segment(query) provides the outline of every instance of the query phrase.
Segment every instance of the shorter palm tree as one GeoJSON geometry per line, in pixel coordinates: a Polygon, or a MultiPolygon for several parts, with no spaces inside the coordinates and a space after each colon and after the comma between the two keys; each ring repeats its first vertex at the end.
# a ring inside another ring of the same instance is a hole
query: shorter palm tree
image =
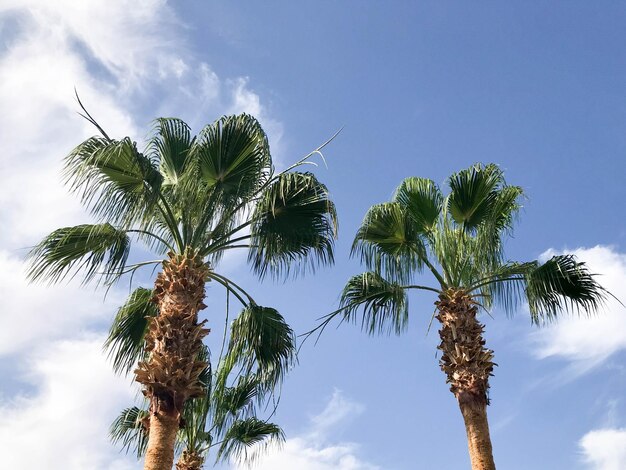
{"type": "Polygon", "coordinates": [[[359,255],[369,271],[351,278],[343,290],[339,310],[330,314],[316,330],[322,330],[337,314],[350,321],[361,319],[363,328],[371,334],[386,331],[402,332],[407,328],[409,316],[409,291],[431,292],[437,296],[435,317],[440,323],[440,366],[458,403],[465,422],[473,470],[495,470],[487,418],[489,380],[494,368],[493,351],[487,348],[483,336],[484,327],[477,318],[480,308],[488,312],[496,304],[512,315],[522,300],[528,303],[532,323],[539,324],[556,319],[563,311],[596,312],[607,294],[582,263],[570,255],[554,256],[542,264],[538,261],[518,262],[507,259],[504,253],[504,237],[511,232],[523,192],[520,187],[507,185],[500,169],[495,164],[478,164],[450,176],[448,180],[450,191],[446,197],[432,180],[414,177],[405,179],[396,190],[392,202],[375,205],[368,212],[354,240],[351,253],[359,255]],[[433,286],[413,284],[413,276],[426,270],[435,279],[433,286]]]}
{"type": "MultiPolygon", "coordinates": [[[[206,365],[199,378],[205,392],[202,396],[187,401],[183,409],[181,427],[177,436],[177,470],[200,470],[212,450],[216,450],[215,463],[231,459],[249,462],[272,444],[284,442],[284,432],[276,424],[258,418],[258,407],[269,405],[274,398],[274,387],[295,359],[295,338],[292,330],[274,309],[247,306],[231,324],[228,346],[224,352],[228,333],[225,329],[217,371],[213,372],[208,348],[204,346],[196,359],[206,365]]],[[[149,318],[159,315],[155,305],[151,300],[153,294],[149,289],[139,288],[132,293],[126,303],[120,308],[109,333],[105,346],[113,360],[115,371],[128,373],[145,354],[144,342],[149,329],[149,318]]],[[[123,449],[133,451],[139,459],[145,456],[148,444],[150,415],[147,404],[144,409],[135,406],[123,410],[112,424],[110,434],[113,442],[122,444],[123,449]]]]}

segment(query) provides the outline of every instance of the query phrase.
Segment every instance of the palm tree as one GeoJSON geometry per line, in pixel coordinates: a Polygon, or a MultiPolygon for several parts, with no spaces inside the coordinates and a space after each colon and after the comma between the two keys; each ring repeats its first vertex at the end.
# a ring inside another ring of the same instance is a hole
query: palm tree
{"type": "Polygon", "coordinates": [[[102,137],[89,138],[73,150],[65,160],[66,181],[99,223],[60,228],[43,239],[30,253],[29,279],[57,282],[80,271],[86,283],[96,278],[108,284],[145,266],[162,266],[151,294],[160,314],[150,318],[145,340],[147,357],[138,364],[135,375],[149,401],[149,436],[144,469],[170,470],[173,463],[175,442],[184,406],[188,399],[202,396],[205,391],[199,377],[206,365],[197,355],[209,330],[198,319],[198,312],[205,308],[205,283],[211,281],[222,286],[243,304],[252,317],[263,317],[274,310],[258,306],[246,291],[215,269],[227,250],[246,249],[253,271],[261,277],[267,274],[286,275],[333,262],[333,244],[336,233],[336,213],[325,186],[311,173],[292,170],[307,162],[318,149],[279,174],[274,170],[267,137],[257,120],[246,114],[223,117],[203,128],[197,136],[192,137],[189,126],[181,120],[172,118],[156,119],[151,139],[143,153],[129,137],[118,140],[111,139],[85,110],[86,117],[101,131],[102,137]],[[132,236],[157,254],[158,259],[128,264],[132,236]]]}
{"type": "MultiPolygon", "coordinates": [[[[276,310],[253,305],[246,306],[223,333],[217,371],[213,373],[208,346],[203,345],[197,358],[206,365],[199,378],[206,392],[201,396],[187,401],[182,412],[183,427],[178,432],[176,449],[179,455],[176,470],[196,470],[201,468],[210,450],[217,447],[216,462],[233,458],[244,461],[253,459],[259,452],[248,453],[248,447],[255,445],[257,452],[266,449],[269,444],[282,442],[285,438],[279,426],[257,418],[258,406],[268,407],[275,399],[274,388],[282,379],[283,373],[294,363],[296,352],[294,332],[276,310]]],[[[145,347],[150,318],[158,316],[158,306],[151,301],[153,290],[141,287],[133,291],[125,303],[120,307],[111,327],[105,345],[116,373],[128,374],[146,356],[145,347]]],[[[111,436],[114,443],[121,443],[124,449],[134,451],[139,458],[145,456],[149,434],[149,412],[135,406],[124,409],[111,426],[111,436]]],[[[230,303],[227,290],[226,324],[229,322],[228,308],[230,303]]]]}
{"type": "Polygon", "coordinates": [[[518,262],[508,260],[504,253],[504,240],[511,233],[523,192],[520,187],[507,185],[498,166],[477,164],[448,177],[449,193],[445,198],[436,184],[428,179],[413,177],[405,179],[396,190],[392,201],[371,207],[356,235],[351,254],[360,256],[368,271],[349,280],[342,293],[339,310],[329,314],[317,329],[322,329],[337,315],[351,321],[361,319],[362,327],[370,333],[393,331],[398,334],[407,328],[409,311],[408,292],[413,290],[431,292],[437,296],[435,315],[440,324],[440,366],[458,403],[465,422],[472,469],[495,469],[487,418],[489,380],[494,368],[493,351],[487,348],[483,336],[484,327],[477,319],[479,308],[489,312],[496,304],[511,315],[522,301],[527,301],[533,324],[554,320],[564,311],[595,312],[608,294],[594,279],[585,266],[570,255],[554,256],[543,264],[538,261],[518,262]],[[435,282],[433,286],[413,284],[413,277],[424,270],[431,274],[435,282]]]}
{"type": "MultiPolygon", "coordinates": [[[[228,370],[229,360],[220,362],[219,370],[213,375],[209,366],[202,372],[201,379],[207,391],[202,397],[189,400],[185,405],[182,413],[185,425],[178,433],[176,446],[178,457],[175,470],[200,470],[212,449],[216,449],[215,463],[232,459],[242,462],[251,462],[258,454],[273,444],[281,444],[284,440],[284,433],[276,424],[257,418],[257,406],[263,403],[263,393],[262,378],[259,374],[237,375],[231,386],[224,386],[224,374],[229,375],[228,370]]],[[[149,420],[149,412],[135,406],[123,410],[111,425],[110,435],[113,443],[121,443],[123,448],[127,451],[131,450],[141,459],[146,453],[149,431],[146,424],[149,420]]],[[[205,346],[202,359],[208,360],[208,350],[205,346]]]]}

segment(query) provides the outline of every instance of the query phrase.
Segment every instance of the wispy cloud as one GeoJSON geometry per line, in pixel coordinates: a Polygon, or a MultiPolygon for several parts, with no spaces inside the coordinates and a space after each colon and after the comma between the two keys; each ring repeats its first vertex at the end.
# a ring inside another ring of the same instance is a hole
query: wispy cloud
{"type": "MultiPolygon", "coordinates": [[[[339,442],[334,438],[337,428],[358,417],[364,410],[364,406],[347,398],[336,389],[323,411],[311,418],[308,427],[296,436],[288,438],[285,444],[279,449],[273,449],[266,455],[260,457],[255,466],[259,470],[290,470],[296,468],[300,470],[377,470],[381,468],[360,458],[358,444],[350,442],[339,442]]],[[[248,467],[234,465],[233,470],[247,470],[248,467]]]]}

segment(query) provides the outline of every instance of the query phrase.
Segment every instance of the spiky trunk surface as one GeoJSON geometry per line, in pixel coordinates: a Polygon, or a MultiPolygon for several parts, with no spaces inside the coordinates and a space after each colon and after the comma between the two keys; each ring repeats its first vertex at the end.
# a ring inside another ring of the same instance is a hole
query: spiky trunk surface
{"type": "Polygon", "coordinates": [[[201,470],[202,466],[204,462],[204,458],[197,453],[184,450],[181,456],[176,464],[176,470],[201,470]]]}
{"type": "Polygon", "coordinates": [[[146,470],[171,470],[174,456],[173,452],[175,435],[170,432],[161,432],[157,436],[157,429],[175,423],[177,429],[181,422],[181,412],[187,399],[202,396],[204,389],[199,377],[206,363],[197,359],[202,346],[202,340],[210,331],[203,326],[206,321],[198,323],[198,311],[204,308],[205,289],[208,267],[198,258],[188,252],[182,255],[169,254],[169,259],[164,263],[162,272],[158,274],[155,284],[153,301],[159,306],[159,315],[151,319],[146,337],[146,349],[149,355],[147,360],[139,362],[138,367],[135,371],[137,381],[143,385],[143,394],[150,400],[149,440],[145,465],[146,470]],[[160,451],[158,458],[156,453],[152,452],[151,446],[155,448],[171,449],[166,459],[160,451]],[[160,442],[167,438],[171,443],[160,442]]]}
{"type": "Polygon", "coordinates": [[[484,327],[476,318],[479,306],[464,290],[450,289],[440,294],[439,299],[435,304],[438,310],[437,318],[441,324],[440,333],[441,342],[438,347],[441,351],[440,367],[446,375],[451,391],[456,397],[463,415],[468,439],[469,452],[473,470],[495,470],[486,411],[489,402],[487,393],[489,388],[488,380],[494,368],[493,351],[485,347],[483,336],[484,327]]]}

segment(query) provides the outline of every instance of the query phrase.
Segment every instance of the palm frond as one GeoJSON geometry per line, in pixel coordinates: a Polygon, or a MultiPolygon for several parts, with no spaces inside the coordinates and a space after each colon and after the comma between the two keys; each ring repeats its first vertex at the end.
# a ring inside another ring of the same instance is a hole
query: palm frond
{"type": "Polygon", "coordinates": [[[100,274],[105,281],[117,277],[125,265],[129,254],[130,241],[125,231],[115,228],[109,223],[94,225],[81,225],[57,229],[45,238],[28,253],[29,267],[27,273],[28,278],[33,281],[46,280],[50,283],[62,281],[69,273],[84,270],[84,284],[100,274]]]}
{"type": "Polygon", "coordinates": [[[407,210],[400,203],[392,202],[372,206],[366,215],[355,237],[351,251],[352,255],[358,253],[368,269],[379,272],[393,279],[406,283],[412,276],[414,271],[421,270],[426,254],[425,246],[416,227],[416,222],[407,214],[407,210]]]}
{"type": "Polygon", "coordinates": [[[245,114],[230,116],[225,116],[202,129],[190,150],[190,155],[197,166],[199,176],[209,189],[219,191],[225,199],[237,201],[244,200],[254,194],[255,189],[259,187],[271,170],[271,159],[268,140],[266,135],[258,121],[252,116],[245,114]]]}
{"type": "MultiPolygon", "coordinates": [[[[248,305],[239,315],[232,324],[229,344],[224,363],[231,364],[241,364],[245,375],[254,373],[259,381],[260,392],[272,390],[274,386],[280,382],[295,360],[295,336],[293,331],[276,309],[255,305],[248,305]]],[[[230,373],[229,367],[224,367],[224,373],[230,373]]]]}
{"type": "Polygon", "coordinates": [[[260,382],[256,374],[240,375],[235,385],[231,387],[217,387],[211,398],[212,402],[213,416],[213,425],[219,434],[226,430],[237,419],[248,417],[254,414],[255,409],[254,404],[255,400],[259,397],[260,389],[259,390],[260,382]]]}
{"type": "Polygon", "coordinates": [[[153,209],[159,197],[162,178],[152,161],[137,151],[135,144],[128,137],[118,141],[95,137],[91,137],[75,148],[65,159],[64,177],[71,191],[79,194],[82,202],[96,217],[113,223],[126,225],[139,220],[145,220],[147,216],[153,213],[153,209]]]}
{"type": "Polygon", "coordinates": [[[553,320],[561,313],[565,311],[590,314],[598,311],[605,301],[608,293],[594,278],[583,262],[578,262],[573,255],[561,255],[553,257],[540,266],[537,262],[537,267],[526,275],[526,295],[530,310],[532,321],[538,323],[553,320]]]}
{"type": "Polygon", "coordinates": [[[123,410],[110,426],[109,435],[112,442],[115,445],[119,443],[126,452],[132,451],[136,455],[138,459],[144,456],[147,448],[148,440],[148,435],[147,430],[142,421],[149,416],[148,411],[142,410],[137,407],[131,407],[123,410]]]}
{"type": "Polygon", "coordinates": [[[485,217],[490,214],[491,208],[497,195],[498,188],[505,183],[502,172],[496,164],[481,165],[477,164],[469,168],[462,170],[450,176],[448,181],[451,191],[447,198],[447,205],[450,215],[456,223],[462,225],[465,230],[472,230],[482,223],[485,217]]]}
{"type": "Polygon", "coordinates": [[[232,458],[239,462],[252,463],[259,452],[264,450],[271,445],[281,444],[285,439],[284,433],[280,427],[275,424],[264,421],[254,417],[235,421],[225,434],[224,439],[221,444],[217,456],[217,461],[225,461],[232,458]]]}
{"type": "Polygon", "coordinates": [[[137,362],[144,354],[144,338],[147,331],[149,318],[157,316],[159,310],[152,300],[153,290],[144,288],[136,288],[131,294],[122,307],[120,307],[111,327],[104,346],[113,362],[113,368],[116,373],[129,373],[137,362]]]}
{"type": "Polygon", "coordinates": [[[352,277],[345,286],[340,299],[340,311],[346,320],[357,322],[357,312],[362,309],[361,326],[370,334],[394,331],[397,335],[404,331],[408,324],[408,298],[404,287],[398,284],[390,282],[375,272],[366,272],[352,277]]]}
{"type": "Polygon", "coordinates": [[[159,118],[154,121],[153,136],[150,140],[148,146],[148,153],[153,156],[153,160],[158,160],[160,164],[160,172],[163,177],[163,185],[171,186],[176,185],[184,172],[189,154],[190,147],[193,143],[190,128],[185,122],[180,119],[174,118],[159,118]]]}
{"type": "Polygon", "coordinates": [[[396,190],[393,200],[403,206],[415,225],[415,230],[420,233],[428,232],[434,229],[442,209],[443,197],[439,188],[432,180],[424,178],[414,177],[409,177],[404,180],[396,190]]]}
{"type": "Polygon", "coordinates": [[[304,271],[308,265],[313,270],[316,266],[332,264],[334,260],[333,247],[337,232],[337,217],[334,204],[330,199],[327,188],[315,178],[314,174],[293,172],[282,174],[263,192],[252,216],[251,235],[251,248],[249,252],[249,259],[255,272],[262,277],[269,273],[278,276],[282,274],[287,275],[295,266],[295,273],[304,271]]]}

